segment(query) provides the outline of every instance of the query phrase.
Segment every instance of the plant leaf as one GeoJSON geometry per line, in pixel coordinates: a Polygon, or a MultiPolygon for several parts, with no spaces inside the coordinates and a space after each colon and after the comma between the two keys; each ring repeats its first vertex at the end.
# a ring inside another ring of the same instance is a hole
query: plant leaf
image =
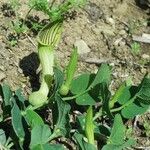
{"type": "Polygon", "coordinates": [[[16,134],[20,140],[20,142],[23,142],[24,141],[25,133],[22,120],[23,119],[21,113],[21,112],[17,104],[16,103],[15,99],[13,98],[12,97],[13,106],[11,111],[12,121],[12,125],[14,130],[16,134]]]}
{"type": "Polygon", "coordinates": [[[4,130],[0,129],[0,145],[3,145],[4,146],[6,142],[6,136],[4,130]]]}
{"type": "Polygon", "coordinates": [[[77,67],[78,57],[77,48],[73,48],[73,51],[71,55],[69,63],[66,69],[66,80],[65,85],[69,87],[70,86],[72,81],[77,67]]]}
{"type": "Polygon", "coordinates": [[[116,145],[120,145],[124,143],[125,131],[126,128],[125,127],[122,121],[122,119],[120,115],[121,114],[116,114],[114,120],[113,128],[112,129],[111,134],[108,140],[108,143],[116,145]]]}
{"type": "Polygon", "coordinates": [[[25,103],[25,98],[22,93],[22,91],[23,90],[20,89],[16,90],[15,95],[16,95],[18,99],[21,104],[21,108],[24,109],[26,108],[25,103]]]}
{"type": "Polygon", "coordinates": [[[18,97],[19,101],[23,103],[23,105],[25,101],[25,97],[22,95],[22,91],[23,90],[20,89],[16,90],[15,95],[18,97]]]}
{"type": "Polygon", "coordinates": [[[64,77],[63,72],[59,69],[55,67],[54,68],[54,75],[55,81],[54,79],[55,83],[55,90],[56,92],[58,88],[59,89],[63,83],[64,79],[64,77]]]}
{"type": "Polygon", "coordinates": [[[78,148],[81,150],[96,150],[96,147],[92,144],[88,143],[84,141],[84,136],[82,134],[76,133],[73,135],[73,137],[76,141],[78,145],[78,148]]]}
{"type": "Polygon", "coordinates": [[[58,93],[56,93],[55,95],[55,99],[57,102],[58,114],[57,118],[58,116],[57,122],[55,126],[54,131],[50,138],[51,141],[54,138],[61,136],[66,136],[69,132],[70,128],[69,119],[69,112],[71,108],[69,104],[63,101],[58,93]]]}
{"type": "Polygon", "coordinates": [[[147,111],[145,110],[147,110],[149,106],[147,105],[142,105],[139,103],[135,102],[130,104],[129,105],[122,109],[121,113],[123,117],[129,119],[130,118],[134,118],[135,116],[143,113],[147,111]]]}
{"type": "Polygon", "coordinates": [[[44,123],[42,119],[35,111],[31,110],[27,109],[29,110],[26,110],[26,113],[25,118],[27,122],[29,125],[30,126],[32,127],[30,128],[35,128],[33,127],[40,125],[44,125],[44,123]]]}
{"type": "Polygon", "coordinates": [[[128,147],[129,148],[137,143],[134,141],[136,140],[130,139],[129,140],[120,145],[108,144],[103,147],[102,150],[123,150],[128,147]]]}
{"type": "Polygon", "coordinates": [[[39,125],[35,126],[34,127],[31,131],[31,138],[30,147],[31,149],[38,145],[42,145],[47,143],[49,140],[50,135],[51,137],[51,131],[48,125],[44,124],[43,125],[39,125]]]}
{"type": "Polygon", "coordinates": [[[150,78],[146,77],[145,77],[142,82],[140,86],[140,90],[139,91],[137,94],[137,95],[139,98],[139,100],[141,103],[150,104],[150,78]]]}
{"type": "Polygon", "coordinates": [[[85,91],[88,87],[90,80],[90,74],[83,74],[77,77],[77,78],[73,80],[71,86],[71,90],[70,88],[71,91],[74,95],[79,94],[85,91]]]}
{"type": "Polygon", "coordinates": [[[83,94],[80,96],[76,98],[76,103],[79,105],[95,105],[96,103],[95,99],[91,97],[88,93],[84,93],[86,94],[83,94]]]}
{"type": "Polygon", "coordinates": [[[42,145],[40,144],[35,146],[30,150],[64,150],[63,146],[56,144],[44,144],[42,145]]]}
{"type": "Polygon", "coordinates": [[[131,94],[129,90],[130,90],[130,87],[125,85],[127,84],[124,82],[119,88],[116,92],[111,101],[110,102],[110,107],[112,108],[113,107],[115,102],[117,102],[122,105],[124,104],[131,98],[131,94]]]}
{"type": "Polygon", "coordinates": [[[90,87],[94,87],[96,85],[100,83],[103,83],[104,82],[108,84],[110,81],[111,76],[111,72],[109,66],[106,64],[102,64],[97,73],[94,80],[90,86],[90,87]]]}
{"type": "Polygon", "coordinates": [[[12,105],[11,101],[12,93],[11,89],[10,88],[7,84],[4,84],[2,85],[2,89],[4,100],[5,107],[6,106],[12,105]]]}
{"type": "Polygon", "coordinates": [[[101,90],[100,88],[101,92],[100,91],[101,95],[100,97],[102,100],[103,105],[102,106],[102,110],[107,113],[107,115],[111,118],[113,118],[113,116],[111,112],[110,111],[110,107],[109,102],[111,93],[110,92],[108,88],[108,85],[106,83],[102,83],[101,86],[101,90]]]}
{"type": "Polygon", "coordinates": [[[89,106],[88,110],[87,111],[85,122],[85,130],[86,136],[88,140],[89,143],[94,145],[94,131],[93,116],[93,111],[92,106],[89,106]]]}

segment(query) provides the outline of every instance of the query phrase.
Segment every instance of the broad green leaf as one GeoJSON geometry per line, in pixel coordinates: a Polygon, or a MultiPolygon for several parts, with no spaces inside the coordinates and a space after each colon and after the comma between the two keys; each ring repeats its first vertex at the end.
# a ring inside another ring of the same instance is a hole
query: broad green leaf
{"type": "Polygon", "coordinates": [[[3,145],[4,146],[6,142],[6,136],[4,130],[0,129],[0,145],[3,145]]]}
{"type": "Polygon", "coordinates": [[[55,81],[54,79],[55,83],[55,90],[56,92],[58,88],[59,89],[63,83],[64,77],[63,72],[59,69],[55,67],[54,70],[54,75],[55,81]]]}
{"type": "Polygon", "coordinates": [[[88,108],[85,120],[85,130],[86,136],[88,140],[89,143],[94,145],[94,131],[93,116],[93,111],[92,106],[88,106],[90,107],[88,108]]]}
{"type": "Polygon", "coordinates": [[[104,82],[108,84],[110,82],[111,76],[111,72],[109,66],[106,64],[102,64],[97,73],[94,80],[90,86],[90,87],[94,87],[96,85],[100,83],[103,83],[104,82]]]}
{"type": "Polygon", "coordinates": [[[56,144],[42,144],[44,145],[38,144],[40,145],[37,145],[30,150],[64,150],[63,146],[56,144]]]}
{"type": "Polygon", "coordinates": [[[22,90],[20,89],[18,89],[15,93],[15,94],[18,98],[20,102],[24,103],[26,99],[25,98],[22,94],[22,90]]]}
{"type": "Polygon", "coordinates": [[[18,97],[19,101],[23,103],[23,105],[25,101],[25,97],[22,95],[22,91],[23,90],[20,89],[16,90],[15,95],[18,97]]]}
{"type": "Polygon", "coordinates": [[[142,82],[140,86],[141,86],[139,92],[138,91],[137,96],[141,99],[139,99],[141,103],[143,103],[150,104],[150,78],[146,77],[145,77],[142,82]]]}
{"type": "Polygon", "coordinates": [[[102,109],[105,113],[106,112],[107,115],[111,118],[113,118],[113,116],[111,112],[110,113],[110,109],[109,102],[111,93],[110,92],[108,88],[108,85],[106,83],[102,83],[101,86],[101,93],[100,91],[101,94],[100,99],[102,99],[103,105],[102,104],[102,109]]]}
{"type": "Polygon", "coordinates": [[[40,145],[41,144],[37,145],[30,150],[64,150],[63,146],[56,144],[46,144],[40,145]]]}
{"type": "Polygon", "coordinates": [[[118,98],[118,103],[122,105],[124,104],[131,98],[130,87],[125,87],[124,89],[118,98]]]}
{"type": "Polygon", "coordinates": [[[76,103],[79,105],[95,105],[96,103],[95,99],[91,97],[88,93],[86,93],[76,98],[76,103]]]}
{"type": "Polygon", "coordinates": [[[5,106],[12,105],[11,102],[12,92],[10,88],[7,84],[3,84],[2,87],[3,96],[4,98],[4,102],[5,106]]]}
{"type": "Polygon", "coordinates": [[[96,150],[96,149],[95,145],[93,145],[89,143],[85,142],[84,137],[82,134],[76,133],[73,135],[73,137],[76,141],[78,145],[79,150],[96,150]]]}
{"type": "Polygon", "coordinates": [[[55,99],[57,103],[58,112],[57,116],[58,114],[57,119],[58,117],[57,122],[55,126],[54,131],[50,138],[52,141],[52,139],[60,136],[64,136],[68,135],[68,134],[70,130],[69,117],[69,113],[71,108],[69,104],[63,101],[58,93],[55,94],[55,99]]]}
{"type": "Polygon", "coordinates": [[[77,77],[77,78],[73,80],[71,85],[71,89],[70,89],[72,93],[76,95],[77,94],[79,94],[83,92],[88,88],[90,80],[90,74],[83,74],[77,77]]]}
{"type": "Polygon", "coordinates": [[[42,119],[35,111],[29,109],[25,111],[27,112],[26,113],[25,118],[27,122],[29,125],[30,127],[31,125],[31,129],[32,128],[39,125],[44,125],[44,123],[42,119]]]}
{"type": "Polygon", "coordinates": [[[144,114],[142,113],[146,112],[149,106],[147,105],[140,105],[140,103],[135,103],[135,102],[131,104],[122,109],[121,113],[124,118],[129,118],[127,119],[132,118],[133,118],[137,115],[144,114]]]}
{"type": "Polygon", "coordinates": [[[137,143],[134,141],[136,140],[130,139],[129,140],[120,145],[110,144],[105,145],[102,149],[103,150],[126,150],[124,149],[129,148],[137,143]]]}
{"type": "Polygon", "coordinates": [[[42,145],[47,143],[49,140],[50,135],[51,137],[51,131],[48,125],[44,124],[42,125],[38,125],[34,127],[31,131],[31,138],[30,147],[31,149],[38,145],[42,145]]]}
{"type": "Polygon", "coordinates": [[[21,112],[17,104],[16,103],[14,98],[12,98],[13,102],[13,107],[11,111],[12,121],[12,125],[14,130],[16,134],[22,143],[24,141],[25,133],[22,120],[23,119],[21,113],[21,112]]]}
{"type": "Polygon", "coordinates": [[[21,109],[25,110],[24,109],[26,108],[25,103],[25,98],[22,93],[22,91],[23,90],[20,89],[16,90],[15,95],[16,95],[18,99],[16,100],[19,100],[20,104],[19,102],[20,105],[19,105],[21,109]]]}
{"type": "Polygon", "coordinates": [[[120,114],[116,114],[114,120],[114,122],[110,137],[109,138],[108,143],[116,145],[120,145],[124,143],[125,131],[125,126],[124,125],[121,117],[120,114]]]}

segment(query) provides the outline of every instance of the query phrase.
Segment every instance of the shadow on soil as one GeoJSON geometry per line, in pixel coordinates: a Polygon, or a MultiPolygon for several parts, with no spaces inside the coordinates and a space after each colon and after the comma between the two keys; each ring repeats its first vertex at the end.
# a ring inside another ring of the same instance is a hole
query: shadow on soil
{"type": "Polygon", "coordinates": [[[40,85],[39,82],[39,74],[36,73],[36,71],[38,68],[40,63],[38,57],[38,55],[34,52],[29,55],[25,57],[20,61],[19,65],[22,70],[23,70],[23,74],[27,77],[29,77],[29,80],[31,85],[32,91],[34,91],[38,89],[40,85]]]}
{"type": "Polygon", "coordinates": [[[148,0],[135,0],[137,6],[144,10],[147,10],[149,8],[148,5],[148,0]]]}

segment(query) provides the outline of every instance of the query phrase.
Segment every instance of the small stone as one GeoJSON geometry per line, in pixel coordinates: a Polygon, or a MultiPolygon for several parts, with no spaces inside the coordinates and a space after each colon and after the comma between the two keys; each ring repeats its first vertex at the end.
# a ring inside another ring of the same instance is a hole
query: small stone
{"type": "Polygon", "coordinates": [[[148,59],[146,60],[150,59],[150,56],[146,54],[143,54],[142,57],[144,59],[148,59]]]}
{"type": "Polygon", "coordinates": [[[0,70],[2,71],[6,71],[5,70],[4,66],[0,66],[0,70]]]}
{"type": "Polygon", "coordinates": [[[1,81],[6,78],[6,74],[2,72],[0,72],[0,81],[1,81]]]}
{"type": "Polygon", "coordinates": [[[124,30],[122,30],[118,33],[121,35],[125,35],[126,33],[126,31],[124,30]]]}
{"type": "Polygon", "coordinates": [[[24,71],[20,68],[18,68],[18,71],[21,75],[23,72],[24,71]]]}
{"type": "Polygon", "coordinates": [[[120,41],[119,46],[125,46],[126,42],[124,41],[120,41]]]}
{"type": "Polygon", "coordinates": [[[76,40],[74,44],[75,47],[77,47],[78,54],[81,55],[85,55],[91,51],[91,50],[85,42],[86,41],[84,41],[80,39],[81,40],[76,40]]]}
{"type": "Polygon", "coordinates": [[[116,45],[117,47],[122,40],[122,38],[120,38],[118,39],[114,42],[115,47],[116,45]]]}
{"type": "Polygon", "coordinates": [[[106,23],[111,24],[109,25],[115,26],[115,22],[113,18],[109,17],[104,18],[106,19],[106,23]]]}

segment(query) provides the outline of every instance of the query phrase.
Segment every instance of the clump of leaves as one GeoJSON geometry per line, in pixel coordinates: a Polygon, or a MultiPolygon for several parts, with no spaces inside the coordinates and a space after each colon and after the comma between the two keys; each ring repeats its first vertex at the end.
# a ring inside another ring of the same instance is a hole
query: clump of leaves
{"type": "Polygon", "coordinates": [[[83,150],[95,150],[99,149],[106,150],[123,150],[132,147],[136,144],[135,140],[126,136],[126,127],[124,124],[127,119],[132,119],[137,115],[142,114],[148,110],[150,103],[150,79],[149,74],[146,74],[140,84],[136,86],[128,81],[122,83],[114,95],[111,94],[111,90],[109,87],[111,80],[111,70],[108,64],[102,64],[99,68],[96,74],[84,73],[74,78],[74,76],[77,66],[78,57],[76,48],[74,48],[67,66],[64,71],[55,66],[54,61],[55,57],[54,53],[54,49],[59,42],[62,30],[62,20],[57,20],[45,26],[40,32],[38,36],[38,52],[42,68],[41,81],[41,86],[39,90],[34,92],[29,96],[29,100],[26,100],[23,95],[21,89],[14,91],[12,91],[8,85],[4,84],[0,85],[0,94],[2,98],[2,111],[0,117],[0,141],[3,148],[12,149],[50,150],[48,149],[55,150],[57,149],[64,150],[66,146],[65,144],[60,144],[59,142],[61,138],[69,139],[71,143],[75,143],[74,147],[83,150]],[[43,115],[49,110],[51,110],[51,117],[48,121],[43,115]],[[75,111],[79,113],[74,114],[75,111]]]}
{"type": "Polygon", "coordinates": [[[61,3],[55,3],[55,0],[53,2],[49,3],[49,1],[45,0],[29,0],[29,5],[31,9],[36,9],[34,10],[40,11],[47,15],[48,15],[50,20],[53,21],[64,18],[64,15],[70,11],[68,10],[74,9],[72,8],[77,9],[84,6],[86,2],[86,0],[66,0],[61,3]]]}
{"type": "Polygon", "coordinates": [[[133,42],[131,45],[131,51],[133,55],[137,55],[140,54],[141,50],[140,44],[136,42],[133,42]]]}
{"type": "MultiPolygon", "coordinates": [[[[97,74],[83,74],[72,80],[69,92],[65,97],[59,94],[60,89],[64,82],[63,79],[64,73],[56,67],[54,70],[54,87],[52,95],[49,98],[49,102],[44,108],[40,107],[32,107],[24,97],[20,88],[13,93],[8,85],[5,84],[1,85],[2,90],[1,95],[3,99],[1,119],[1,123],[6,125],[1,127],[2,136],[7,136],[10,140],[8,146],[17,149],[26,149],[30,148],[31,150],[38,149],[51,149],[53,150],[58,149],[62,150],[65,149],[63,145],[50,141],[63,137],[68,138],[76,143],[76,147],[82,150],[94,150],[102,148],[102,150],[113,150],[111,149],[122,150],[133,146],[136,144],[134,139],[126,137],[126,127],[124,124],[124,118],[134,118],[136,115],[144,113],[148,108],[150,103],[150,78],[146,75],[139,86],[127,85],[124,83],[116,94],[112,96],[108,89],[108,84],[110,81],[110,72],[109,65],[103,64],[100,68],[97,74]],[[53,114],[53,118],[51,118],[52,124],[48,123],[38,112],[42,109],[45,113],[50,108],[53,114]],[[70,115],[74,115],[72,110],[81,111],[80,115],[76,116],[76,119],[70,125],[70,115]],[[110,120],[108,125],[102,123],[100,118],[106,116],[104,117],[110,120]],[[99,110],[95,109],[95,105],[100,102],[103,104],[99,106],[99,110]],[[83,110],[87,110],[87,113],[82,114],[83,110]],[[114,103],[114,105],[110,105],[110,103],[114,103]],[[77,108],[73,108],[76,104],[77,108]],[[11,115],[11,120],[8,119],[11,115]],[[6,131],[9,129],[11,132],[6,131]]],[[[3,137],[0,142],[6,147],[3,137]]]]}

